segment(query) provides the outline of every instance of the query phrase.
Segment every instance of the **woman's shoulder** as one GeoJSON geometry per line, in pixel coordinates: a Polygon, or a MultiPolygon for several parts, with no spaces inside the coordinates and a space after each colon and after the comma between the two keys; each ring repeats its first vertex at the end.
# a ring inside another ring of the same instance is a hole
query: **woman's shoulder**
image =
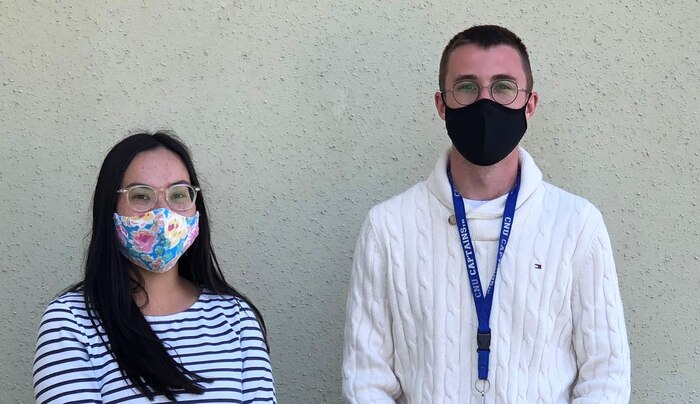
{"type": "Polygon", "coordinates": [[[80,307],[85,307],[85,296],[84,292],[80,289],[75,290],[71,289],[60,294],[55,298],[53,299],[52,303],[57,302],[63,304],[80,307]]]}
{"type": "Polygon", "coordinates": [[[53,299],[47,306],[44,312],[44,318],[51,317],[77,318],[87,316],[85,298],[82,291],[72,291],[72,290],[63,293],[53,299]]]}
{"type": "Polygon", "coordinates": [[[83,293],[79,291],[69,291],[62,294],[52,300],[47,306],[42,316],[39,328],[39,342],[45,339],[50,340],[61,337],[62,338],[69,336],[76,338],[84,342],[91,335],[95,335],[94,326],[86,309],[85,301],[83,293]]]}
{"type": "Polygon", "coordinates": [[[244,298],[237,296],[228,294],[220,293],[204,288],[200,294],[199,301],[202,308],[220,308],[232,313],[245,312],[252,312],[251,306],[244,298]]]}
{"type": "Polygon", "coordinates": [[[214,292],[205,288],[202,292],[199,299],[200,309],[207,311],[218,310],[225,312],[227,317],[238,320],[254,320],[257,324],[257,318],[251,306],[245,298],[233,295],[214,292]]]}

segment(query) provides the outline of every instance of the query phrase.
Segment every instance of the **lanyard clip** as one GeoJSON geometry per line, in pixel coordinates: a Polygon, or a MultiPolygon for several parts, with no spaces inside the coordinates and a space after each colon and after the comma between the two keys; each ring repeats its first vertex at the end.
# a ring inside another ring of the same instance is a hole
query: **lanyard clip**
{"type": "Polygon", "coordinates": [[[478,331],[477,334],[477,351],[490,351],[491,334],[491,330],[489,329],[485,332],[478,331]]]}

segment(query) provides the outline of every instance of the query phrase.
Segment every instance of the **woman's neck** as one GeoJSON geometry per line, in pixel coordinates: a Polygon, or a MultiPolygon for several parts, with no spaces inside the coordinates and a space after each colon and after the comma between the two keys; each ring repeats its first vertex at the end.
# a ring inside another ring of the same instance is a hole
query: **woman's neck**
{"type": "Polygon", "coordinates": [[[517,175],[519,160],[519,152],[518,148],[514,149],[511,153],[498,163],[490,166],[480,166],[473,164],[468,161],[453,147],[450,151],[449,159],[451,172],[455,187],[462,197],[473,200],[490,200],[495,199],[509,192],[513,187],[515,183],[517,175]]]}
{"type": "Polygon", "coordinates": [[[133,297],[138,306],[145,315],[159,316],[172,314],[184,311],[188,308],[198,299],[200,292],[199,288],[187,280],[179,276],[178,271],[178,265],[163,273],[154,273],[139,267],[138,270],[143,280],[143,289],[139,289],[134,293],[133,297]]]}

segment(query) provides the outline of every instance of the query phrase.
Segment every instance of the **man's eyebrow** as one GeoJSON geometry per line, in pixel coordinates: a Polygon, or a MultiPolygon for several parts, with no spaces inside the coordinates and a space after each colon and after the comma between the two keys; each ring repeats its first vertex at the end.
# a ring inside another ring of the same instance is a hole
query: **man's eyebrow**
{"type": "Polygon", "coordinates": [[[455,83],[467,80],[475,81],[477,80],[477,76],[473,74],[468,74],[466,75],[461,75],[455,78],[455,83]]]}
{"type": "MultiPolygon", "coordinates": [[[[492,83],[493,81],[502,80],[507,80],[516,81],[515,77],[509,74],[507,74],[501,73],[503,74],[498,74],[491,76],[492,83]]],[[[461,75],[455,78],[455,83],[467,80],[476,81],[478,81],[478,77],[476,75],[472,74],[468,74],[464,75],[461,75]]]]}
{"type": "Polygon", "coordinates": [[[516,80],[517,79],[513,76],[508,74],[498,74],[493,76],[492,75],[492,80],[510,80],[515,82],[516,80]]]}

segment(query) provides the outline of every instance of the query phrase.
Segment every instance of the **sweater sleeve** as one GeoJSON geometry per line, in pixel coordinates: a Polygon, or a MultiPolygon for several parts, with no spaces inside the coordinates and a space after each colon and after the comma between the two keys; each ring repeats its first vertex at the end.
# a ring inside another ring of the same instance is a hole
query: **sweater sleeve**
{"type": "Polygon", "coordinates": [[[48,307],[44,314],[40,325],[33,369],[33,381],[36,402],[57,404],[64,403],[101,403],[100,388],[90,360],[90,356],[87,347],[87,340],[73,313],[67,305],[58,301],[53,301],[48,307]]]}
{"type": "Polygon", "coordinates": [[[630,396],[630,357],[625,322],[615,266],[609,236],[599,212],[595,209],[593,221],[595,224],[590,243],[578,262],[574,262],[574,274],[572,296],[573,334],[573,345],[576,355],[578,375],[573,388],[573,404],[614,403],[628,403],[630,396]]]}
{"type": "Polygon", "coordinates": [[[401,393],[400,385],[393,371],[393,344],[391,328],[391,317],[387,299],[387,257],[380,244],[375,229],[371,223],[371,211],[362,227],[356,246],[346,312],[345,341],[343,367],[343,394],[349,403],[394,403],[401,393]]]}

